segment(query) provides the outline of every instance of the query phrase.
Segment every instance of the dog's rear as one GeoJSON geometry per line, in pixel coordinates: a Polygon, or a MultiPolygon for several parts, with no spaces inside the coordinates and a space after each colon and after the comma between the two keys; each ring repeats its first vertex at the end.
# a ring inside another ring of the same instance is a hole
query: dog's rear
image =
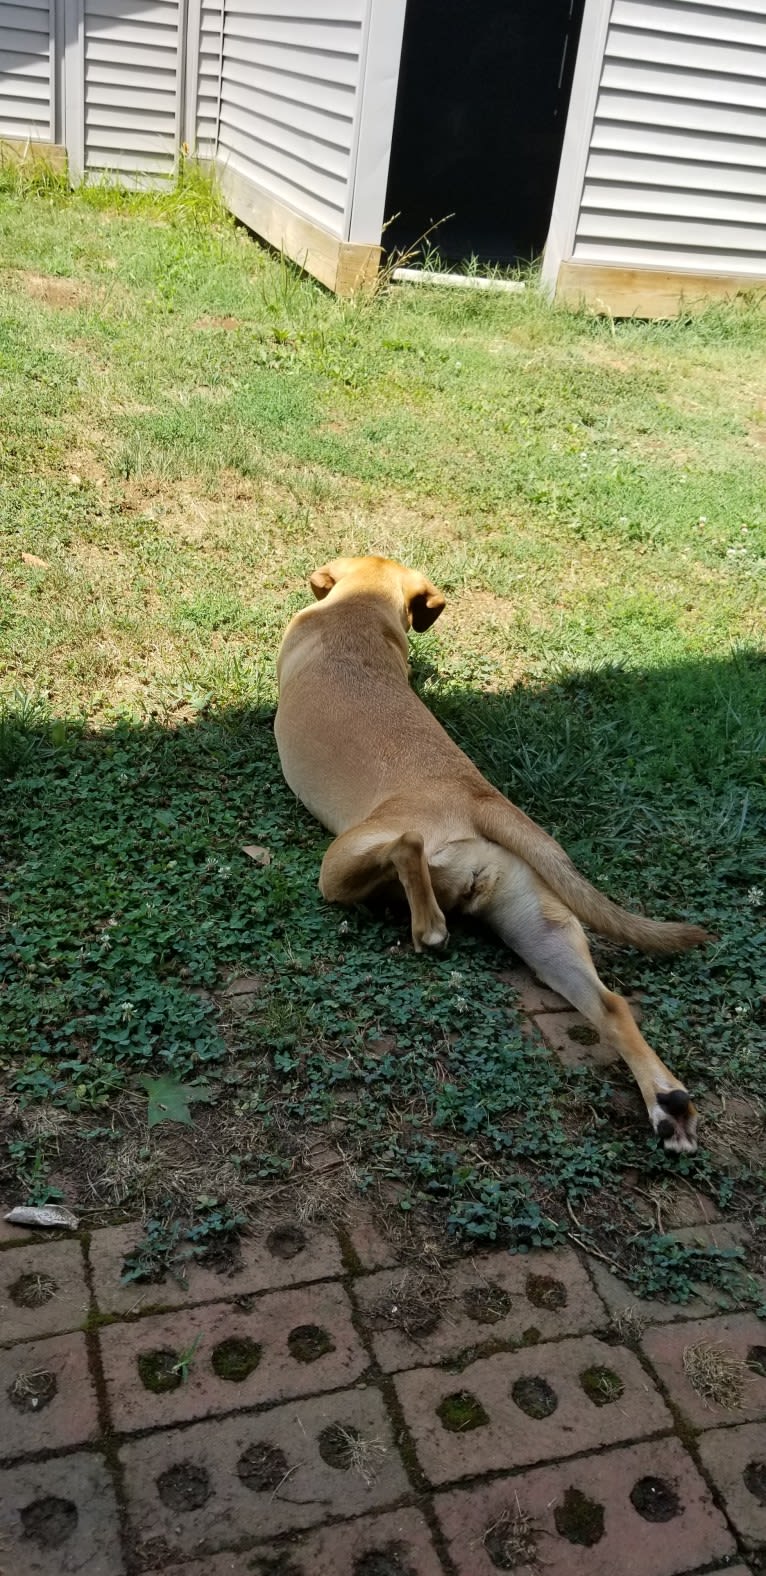
{"type": "Polygon", "coordinates": [[[696,1119],[687,1093],[641,1037],[626,1003],[598,980],[580,921],[612,939],[661,952],[684,950],[707,939],[704,931],[688,924],[659,922],[629,913],[598,892],[579,872],[557,842],[489,785],[409,687],[407,629],[426,630],[441,613],[445,599],[425,577],[386,558],[338,559],[310,577],[319,604],[296,615],[286,633],[279,659],[280,698],[275,731],[284,773],[295,794],[337,838],[326,853],[319,882],[329,901],[357,903],[396,879],[409,900],[414,947],[441,945],[448,935],[443,913],[455,908],[482,917],[552,987],[573,1003],[620,1052],[636,1076],[653,1124],[669,1149],[693,1150],[696,1119]]]}

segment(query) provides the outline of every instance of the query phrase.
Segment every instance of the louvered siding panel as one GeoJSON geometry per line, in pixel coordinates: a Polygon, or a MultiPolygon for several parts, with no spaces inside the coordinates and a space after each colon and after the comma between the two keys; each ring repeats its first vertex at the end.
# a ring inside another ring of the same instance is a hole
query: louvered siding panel
{"type": "Polygon", "coordinates": [[[715,0],[613,0],[573,252],[575,260],[624,266],[647,264],[662,267],[751,274],[766,273],[766,6],[762,0],[715,0]]]}
{"type": "Polygon", "coordinates": [[[354,113],[362,66],[361,55],[364,0],[255,0],[226,0],[220,113],[219,154],[230,166],[273,197],[339,237],[343,229],[351,172],[354,113]]]}
{"type": "Polygon", "coordinates": [[[175,170],[177,130],[180,7],[177,0],[92,0],[85,0],[85,169],[97,180],[106,172],[113,170],[122,182],[131,177],[171,178],[175,170]]]}
{"type": "Polygon", "coordinates": [[[198,154],[204,158],[214,157],[216,149],[219,92],[221,63],[221,5],[202,0],[200,19],[200,42],[197,87],[196,122],[196,142],[198,154]]]}
{"type": "Polygon", "coordinates": [[[50,43],[51,31],[51,13],[49,0],[30,0],[26,3],[4,4],[0,4],[0,136],[14,139],[51,140],[53,133],[53,85],[50,43]]]}

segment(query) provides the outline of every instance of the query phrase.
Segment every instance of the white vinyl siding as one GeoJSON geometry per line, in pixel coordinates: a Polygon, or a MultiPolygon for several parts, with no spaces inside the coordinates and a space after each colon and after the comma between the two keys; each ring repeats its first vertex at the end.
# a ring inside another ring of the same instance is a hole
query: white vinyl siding
{"type": "Polygon", "coordinates": [[[766,2],[718,0],[613,0],[571,255],[577,261],[619,265],[650,264],[675,269],[751,274],[766,273],[766,2]]]}
{"type": "Polygon", "coordinates": [[[172,176],[175,168],[178,133],[179,0],[85,0],[84,30],[85,136],[85,170],[97,178],[107,172],[126,178],[148,175],[162,179],[172,176]]]}
{"type": "Polygon", "coordinates": [[[53,76],[51,52],[52,22],[51,0],[22,0],[14,5],[1,0],[0,6],[0,136],[14,139],[53,140],[53,76]]]}
{"type": "Polygon", "coordinates": [[[200,15],[199,59],[196,96],[196,150],[200,157],[206,158],[213,157],[216,149],[221,62],[221,36],[222,32],[221,5],[213,0],[202,0],[200,15]]]}
{"type": "Polygon", "coordinates": [[[218,149],[219,158],[270,196],[335,235],[342,236],[351,174],[355,108],[362,67],[363,0],[225,0],[218,149]]]}

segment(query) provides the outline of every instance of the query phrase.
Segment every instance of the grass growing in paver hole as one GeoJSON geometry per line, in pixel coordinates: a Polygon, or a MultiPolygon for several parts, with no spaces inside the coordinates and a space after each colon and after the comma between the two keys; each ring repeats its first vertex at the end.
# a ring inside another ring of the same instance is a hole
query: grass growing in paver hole
{"type": "Polygon", "coordinates": [[[754,306],[717,307],[690,323],[614,325],[549,308],[534,290],[508,300],[396,292],[372,302],[338,302],[258,249],[191,180],[179,199],[9,190],[0,204],[1,532],[4,593],[0,617],[3,892],[1,1063],[10,1142],[1,1185],[11,1198],[55,1196],[63,1180],[97,1209],[143,1210],[162,1223],[168,1257],[218,1206],[250,1211],[284,1185],[311,1186],[307,1144],[325,1131],[348,1158],[334,1192],[384,1189],[389,1208],[445,1220],[457,1238],[555,1245],[574,1229],[633,1277],[636,1290],[689,1297],[695,1280],[729,1281],[738,1258],[672,1242],[650,1220],[645,1191],[669,1193],[679,1175],[763,1229],[761,1116],[764,1096],[764,731],[766,672],[763,649],[765,315],[754,306]],[[649,1134],[622,1070],[566,1069],[521,1031],[494,942],[458,926],[448,955],[415,959],[401,918],[328,910],[315,889],[324,836],[282,785],[272,734],[275,650],[288,615],[307,600],[306,573],[340,550],[387,549],[427,570],[449,595],[445,618],[414,649],[415,684],[452,733],[500,787],[560,837],[587,874],[629,905],[705,921],[721,938],[703,954],[664,962],[600,948],[608,983],[642,995],[645,1033],[710,1109],[700,1157],[678,1163],[658,1152],[649,1134]],[[206,1084],[215,1103],[193,1106],[194,1129],[146,1128],[145,1073],[206,1084]],[[252,1013],[235,1018],[218,992],[229,973],[256,973],[252,1013]],[[263,868],[240,851],[254,841],[273,855],[263,868]]]}

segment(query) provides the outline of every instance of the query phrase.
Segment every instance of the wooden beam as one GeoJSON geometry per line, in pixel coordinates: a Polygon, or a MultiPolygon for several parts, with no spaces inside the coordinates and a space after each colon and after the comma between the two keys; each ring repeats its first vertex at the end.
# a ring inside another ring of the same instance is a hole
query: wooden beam
{"type": "Polygon", "coordinates": [[[378,273],[381,247],[347,242],[302,216],[261,189],[251,180],[230,168],[224,161],[218,159],[216,169],[222,195],[231,212],[258,235],[336,293],[346,296],[371,287],[378,273]]]}
{"type": "Polygon", "coordinates": [[[56,174],[65,174],[67,170],[67,154],[65,146],[42,140],[0,138],[0,166],[11,164],[22,169],[37,165],[43,165],[56,174]]]}
{"type": "Polygon", "coordinates": [[[748,275],[725,273],[708,273],[680,270],[673,271],[651,266],[629,268],[570,260],[561,264],[556,282],[555,299],[558,303],[575,307],[585,306],[597,312],[621,318],[633,317],[659,319],[673,318],[683,312],[703,309],[714,300],[729,299],[754,290],[766,296],[766,274],[748,275]]]}

